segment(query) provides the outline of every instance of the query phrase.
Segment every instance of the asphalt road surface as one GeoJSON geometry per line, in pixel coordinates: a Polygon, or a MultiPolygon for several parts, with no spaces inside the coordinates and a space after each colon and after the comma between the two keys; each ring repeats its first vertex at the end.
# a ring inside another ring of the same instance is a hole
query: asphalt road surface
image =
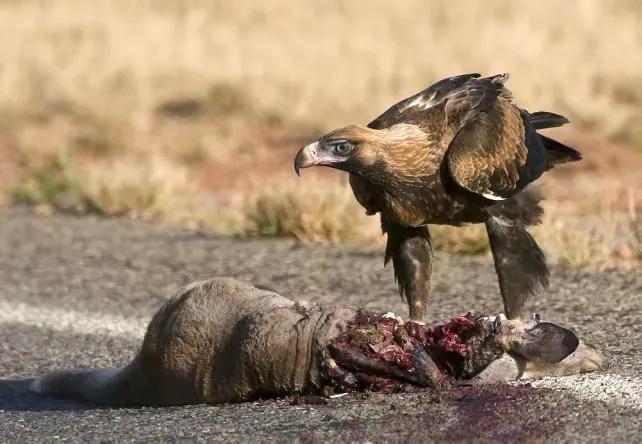
{"type": "MultiPolygon", "coordinates": [[[[288,440],[315,441],[331,439],[362,441],[498,440],[503,441],[565,440],[622,442],[641,441],[642,385],[641,365],[642,276],[633,272],[554,269],[550,292],[529,304],[545,318],[567,325],[603,351],[612,364],[606,372],[518,384],[461,390],[458,394],[438,399],[429,392],[393,395],[359,394],[330,400],[327,405],[291,405],[287,398],[229,405],[162,408],[113,408],[44,398],[27,391],[32,377],[57,368],[112,366],[126,364],[138,348],[147,318],[179,287],[192,281],[217,276],[230,276],[269,286],[288,297],[367,307],[405,314],[389,269],[383,269],[380,247],[304,246],[286,240],[237,240],[199,231],[168,229],[133,221],[32,215],[24,211],[0,211],[0,441],[84,440],[288,440]]],[[[497,314],[502,308],[490,259],[438,255],[435,266],[436,274],[431,316],[434,321],[472,310],[497,314]]]]}

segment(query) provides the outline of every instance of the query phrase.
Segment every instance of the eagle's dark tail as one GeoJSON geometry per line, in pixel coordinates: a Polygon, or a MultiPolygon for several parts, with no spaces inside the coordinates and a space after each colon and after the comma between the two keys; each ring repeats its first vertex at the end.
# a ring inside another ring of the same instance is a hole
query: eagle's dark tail
{"type": "Polygon", "coordinates": [[[581,153],[555,140],[540,134],[540,136],[544,143],[547,169],[551,168],[555,165],[574,161],[578,161],[582,159],[581,153]]]}
{"type": "Polygon", "coordinates": [[[551,112],[539,111],[528,115],[528,118],[531,124],[537,129],[542,129],[547,128],[558,127],[570,122],[569,120],[563,116],[551,112]]]}
{"type": "MultiPolygon", "coordinates": [[[[547,170],[557,164],[581,160],[582,156],[578,151],[544,135],[538,133],[542,140],[545,150],[546,162],[547,170]]],[[[563,116],[550,112],[540,111],[528,115],[528,119],[531,125],[536,129],[542,129],[556,127],[569,123],[568,119],[563,116]]]]}
{"type": "Polygon", "coordinates": [[[523,311],[526,300],[531,295],[548,286],[549,273],[544,254],[526,229],[527,226],[539,223],[542,214],[542,210],[539,204],[540,196],[537,188],[529,187],[511,198],[488,208],[488,218],[485,222],[503,301],[505,313],[508,319],[514,319],[523,317],[523,311]]]}

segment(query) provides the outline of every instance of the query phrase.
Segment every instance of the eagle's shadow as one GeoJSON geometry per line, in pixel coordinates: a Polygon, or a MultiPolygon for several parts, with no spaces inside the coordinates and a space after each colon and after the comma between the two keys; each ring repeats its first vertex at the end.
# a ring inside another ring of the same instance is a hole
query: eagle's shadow
{"type": "Polygon", "coordinates": [[[0,411],[11,412],[77,411],[114,409],[114,407],[82,402],[56,399],[32,392],[29,388],[34,379],[4,379],[0,381],[0,411]]]}

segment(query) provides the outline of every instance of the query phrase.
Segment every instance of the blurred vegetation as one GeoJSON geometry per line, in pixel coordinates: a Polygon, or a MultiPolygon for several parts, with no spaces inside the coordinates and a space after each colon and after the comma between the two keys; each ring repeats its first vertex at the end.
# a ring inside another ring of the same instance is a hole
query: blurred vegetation
{"type": "MultiPolygon", "coordinates": [[[[394,102],[443,77],[465,72],[511,73],[510,86],[519,104],[531,110],[549,110],[567,115],[574,123],[562,137],[565,142],[578,142],[587,159],[546,178],[549,218],[536,234],[552,254],[572,264],[610,264],[623,258],[639,257],[640,195],[629,191],[642,188],[638,167],[642,160],[642,3],[629,0],[584,0],[524,2],[489,0],[483,2],[354,0],[321,2],[184,0],[24,0],[0,3],[0,24],[3,30],[0,55],[0,201],[56,210],[132,216],[169,223],[207,227],[239,234],[291,236],[304,241],[381,243],[377,218],[366,218],[337,174],[312,173],[297,182],[291,170],[292,157],[299,147],[332,127],[367,122],[394,102]]],[[[436,248],[458,253],[483,254],[489,252],[483,227],[433,228],[436,248]]]]}
{"type": "Polygon", "coordinates": [[[355,204],[347,185],[334,183],[329,184],[317,182],[304,187],[284,188],[261,193],[251,199],[246,208],[247,233],[264,236],[290,236],[302,241],[315,242],[321,241],[359,243],[377,242],[380,237],[378,230],[378,221],[374,218],[363,218],[363,210],[355,204]]]}
{"type": "Polygon", "coordinates": [[[34,165],[28,156],[23,152],[20,157],[20,165],[22,177],[13,187],[11,192],[13,202],[21,204],[36,205],[47,205],[61,209],[73,207],[80,211],[82,203],[78,196],[82,193],[82,186],[79,178],[79,174],[73,159],[71,152],[61,152],[51,159],[46,160],[41,166],[34,165]]]}

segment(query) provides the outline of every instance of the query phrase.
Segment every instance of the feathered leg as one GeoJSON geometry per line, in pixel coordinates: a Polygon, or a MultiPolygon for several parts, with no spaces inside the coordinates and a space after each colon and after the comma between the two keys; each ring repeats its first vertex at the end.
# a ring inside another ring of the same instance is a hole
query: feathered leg
{"type": "Polygon", "coordinates": [[[486,226],[499,283],[500,291],[503,300],[505,313],[508,319],[522,318],[525,302],[529,296],[548,286],[549,273],[544,254],[526,229],[527,226],[535,225],[540,223],[543,212],[540,202],[542,197],[538,188],[534,186],[530,186],[518,194],[489,208],[487,214],[486,226]]]}
{"type": "Polygon", "coordinates": [[[488,234],[496,271],[498,276],[500,291],[503,301],[505,314],[508,319],[522,318],[525,302],[529,296],[548,286],[549,273],[544,254],[523,225],[492,215],[486,222],[486,226],[488,234]]]}
{"type": "Polygon", "coordinates": [[[393,263],[395,279],[398,284],[401,296],[406,299],[409,307],[409,316],[412,321],[423,322],[430,293],[432,266],[432,251],[429,232],[427,227],[408,227],[387,221],[382,219],[382,231],[388,235],[385,257],[385,263],[392,259],[393,263]]]}

